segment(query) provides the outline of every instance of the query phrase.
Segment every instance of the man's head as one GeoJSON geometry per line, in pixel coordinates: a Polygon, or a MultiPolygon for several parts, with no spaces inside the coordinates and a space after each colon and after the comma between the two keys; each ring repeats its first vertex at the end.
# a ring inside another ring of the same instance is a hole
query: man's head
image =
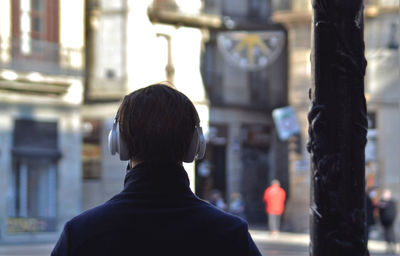
{"type": "Polygon", "coordinates": [[[118,111],[118,119],[121,136],[125,142],[128,149],[131,160],[138,162],[182,162],[191,142],[195,128],[199,123],[199,118],[194,106],[190,100],[183,94],[170,86],[162,84],[155,84],[135,91],[125,97],[118,111]]]}
{"type": "Polygon", "coordinates": [[[390,190],[386,189],[383,191],[382,199],[383,198],[385,200],[390,200],[392,196],[392,194],[390,190]]]}

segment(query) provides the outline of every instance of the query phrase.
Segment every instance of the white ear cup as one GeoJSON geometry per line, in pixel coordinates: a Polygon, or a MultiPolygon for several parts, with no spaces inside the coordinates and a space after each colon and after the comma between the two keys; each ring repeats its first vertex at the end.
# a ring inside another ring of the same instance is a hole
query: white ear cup
{"type": "Polygon", "coordinates": [[[114,155],[117,153],[119,153],[120,160],[124,161],[129,160],[130,156],[129,155],[129,151],[124,140],[122,138],[120,134],[119,125],[118,121],[115,119],[113,126],[109,133],[108,138],[108,143],[109,149],[112,155],[114,155]]]}
{"type": "Polygon", "coordinates": [[[125,161],[129,160],[130,159],[129,152],[128,148],[125,141],[122,137],[120,133],[119,125],[117,121],[116,129],[117,131],[117,137],[118,151],[120,158],[120,160],[125,161]]]}
{"type": "Polygon", "coordinates": [[[116,122],[113,123],[113,127],[110,131],[108,137],[108,146],[110,151],[112,155],[115,155],[117,151],[118,146],[117,144],[117,140],[116,135],[117,137],[116,130],[116,122]]]}
{"type": "Polygon", "coordinates": [[[195,160],[200,159],[204,157],[206,145],[204,136],[201,127],[196,127],[189,147],[184,157],[183,161],[187,163],[193,162],[195,160]]]}
{"type": "Polygon", "coordinates": [[[192,137],[191,142],[188,149],[185,154],[183,161],[184,162],[189,163],[194,161],[197,151],[199,142],[199,138],[197,129],[195,129],[192,137]]]}
{"type": "Polygon", "coordinates": [[[206,149],[206,141],[201,127],[197,127],[197,128],[199,135],[199,143],[198,150],[197,154],[196,159],[199,160],[203,158],[204,158],[206,149]]]}

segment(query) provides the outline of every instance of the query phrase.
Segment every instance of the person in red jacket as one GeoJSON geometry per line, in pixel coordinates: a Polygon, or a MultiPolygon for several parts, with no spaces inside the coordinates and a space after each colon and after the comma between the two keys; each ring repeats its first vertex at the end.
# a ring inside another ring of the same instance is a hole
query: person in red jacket
{"type": "Polygon", "coordinates": [[[278,180],[274,179],[269,187],[265,190],[263,200],[266,206],[266,213],[268,216],[268,221],[269,227],[271,234],[275,235],[279,233],[281,216],[284,210],[284,203],[286,198],[286,194],[284,190],[280,187],[280,183],[278,180]]]}

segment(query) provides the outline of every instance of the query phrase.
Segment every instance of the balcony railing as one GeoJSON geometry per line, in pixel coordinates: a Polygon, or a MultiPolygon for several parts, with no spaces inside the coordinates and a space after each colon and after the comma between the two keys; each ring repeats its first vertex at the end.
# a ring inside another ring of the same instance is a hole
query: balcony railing
{"type": "Polygon", "coordinates": [[[80,76],[83,74],[84,61],[83,60],[83,49],[70,48],[64,47],[60,44],[46,41],[33,39],[23,40],[19,38],[7,38],[9,39],[0,38],[0,68],[4,68],[22,72],[37,72],[52,75],[57,75],[80,76]]]}

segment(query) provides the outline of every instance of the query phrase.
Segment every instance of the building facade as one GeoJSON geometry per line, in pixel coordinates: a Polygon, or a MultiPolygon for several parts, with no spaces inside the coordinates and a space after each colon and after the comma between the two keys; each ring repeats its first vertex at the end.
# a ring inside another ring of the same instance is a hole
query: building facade
{"type": "MultiPolygon", "coordinates": [[[[262,200],[264,191],[273,179],[279,179],[289,197],[287,141],[279,140],[272,115],[273,109],[287,106],[287,42],[286,32],[283,28],[260,19],[244,25],[240,28],[239,18],[235,21],[232,17],[232,22],[237,22],[238,28],[211,30],[203,55],[203,77],[211,104],[210,113],[210,133],[206,161],[210,170],[208,176],[199,175],[196,191],[207,199],[207,193],[212,193],[214,189],[220,190],[225,197],[228,204],[233,194],[241,194],[245,207],[245,216],[250,223],[264,223],[266,219],[262,200]]],[[[248,16],[248,12],[242,12],[241,17],[248,16]]],[[[241,8],[235,8],[236,12],[241,8]]],[[[264,17],[260,12],[260,17],[264,17]]]]}
{"type": "Polygon", "coordinates": [[[55,238],[67,220],[81,211],[81,145],[80,108],[83,92],[83,67],[84,28],[83,23],[84,7],[81,1],[17,0],[1,0],[0,5],[0,155],[0,236],[0,241],[37,241],[55,238]],[[73,15],[77,20],[70,20],[73,15]]]}

